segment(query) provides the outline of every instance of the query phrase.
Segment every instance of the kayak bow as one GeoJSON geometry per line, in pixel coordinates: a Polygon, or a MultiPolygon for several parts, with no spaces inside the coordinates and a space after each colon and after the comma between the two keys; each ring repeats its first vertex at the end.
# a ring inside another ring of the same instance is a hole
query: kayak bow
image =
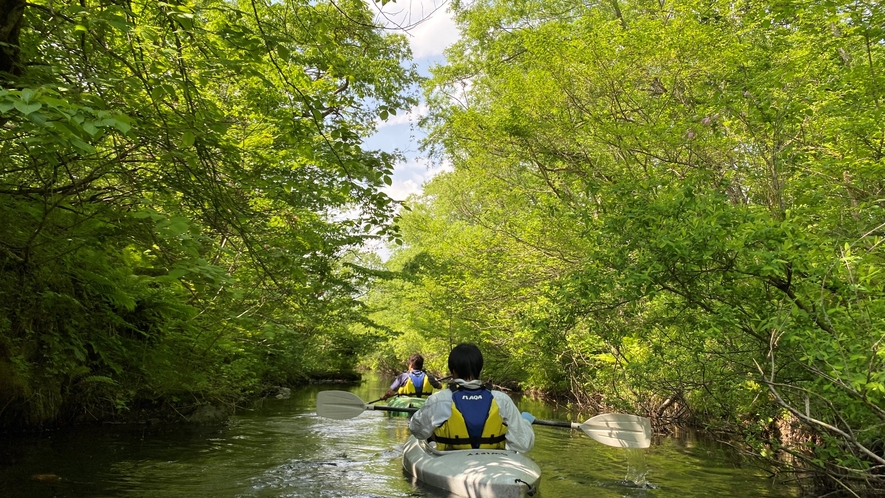
{"type": "Polygon", "coordinates": [[[531,458],[511,450],[495,450],[481,449],[438,451],[426,442],[417,440],[414,436],[410,436],[403,448],[403,464],[405,471],[421,482],[450,492],[456,495],[471,498],[523,498],[532,496],[537,492],[541,471],[538,466],[531,458]]]}

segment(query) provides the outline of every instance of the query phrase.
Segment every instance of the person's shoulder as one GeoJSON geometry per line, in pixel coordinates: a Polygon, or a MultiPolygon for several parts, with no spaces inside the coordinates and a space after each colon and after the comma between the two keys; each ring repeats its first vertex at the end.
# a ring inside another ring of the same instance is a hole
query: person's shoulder
{"type": "Polygon", "coordinates": [[[429,396],[424,404],[432,403],[436,403],[450,401],[452,400],[452,391],[447,388],[436,391],[429,396]]]}

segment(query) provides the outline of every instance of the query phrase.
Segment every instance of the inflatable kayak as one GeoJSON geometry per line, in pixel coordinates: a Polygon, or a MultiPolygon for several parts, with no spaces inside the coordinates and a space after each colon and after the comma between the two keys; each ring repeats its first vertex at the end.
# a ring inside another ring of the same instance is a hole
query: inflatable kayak
{"type": "Polygon", "coordinates": [[[537,492],[541,471],[538,465],[525,455],[509,450],[464,450],[438,451],[426,442],[417,440],[414,436],[410,436],[404,445],[403,454],[403,464],[405,471],[421,482],[450,492],[456,495],[471,498],[521,498],[532,496],[537,492]]]}
{"type": "MultiPolygon", "coordinates": [[[[396,408],[420,408],[426,403],[427,398],[412,397],[406,396],[397,396],[390,399],[387,404],[388,406],[396,408]]],[[[394,417],[406,417],[412,414],[408,412],[403,412],[387,411],[388,415],[394,417]]]]}

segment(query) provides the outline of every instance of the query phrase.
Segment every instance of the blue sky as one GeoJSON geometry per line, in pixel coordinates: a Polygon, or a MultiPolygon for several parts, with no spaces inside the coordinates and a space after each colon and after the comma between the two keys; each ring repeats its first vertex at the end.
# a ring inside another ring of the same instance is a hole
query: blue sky
{"type": "MultiPolygon", "coordinates": [[[[448,0],[401,0],[391,1],[380,11],[380,2],[367,0],[379,14],[379,21],[387,25],[403,27],[410,44],[415,62],[422,75],[429,76],[428,67],[444,62],[443,50],[455,42],[458,36],[458,31],[447,9],[448,0]]],[[[418,150],[420,139],[426,134],[417,126],[417,119],[427,111],[423,103],[407,112],[400,111],[385,122],[379,122],[378,131],[363,144],[365,148],[391,152],[398,150],[406,156],[406,160],[396,165],[392,179],[394,183],[384,191],[395,200],[404,200],[408,195],[420,192],[422,185],[434,175],[445,169],[445,165],[431,164],[418,150]]]]}

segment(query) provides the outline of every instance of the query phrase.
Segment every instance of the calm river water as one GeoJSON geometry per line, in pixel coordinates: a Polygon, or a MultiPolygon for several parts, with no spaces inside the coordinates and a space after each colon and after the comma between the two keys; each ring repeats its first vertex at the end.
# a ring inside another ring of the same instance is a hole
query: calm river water
{"type": "MultiPolygon", "coordinates": [[[[359,386],[320,385],[294,391],[290,400],[266,400],[252,409],[238,412],[228,425],[219,427],[169,426],[75,428],[25,436],[0,435],[0,497],[316,497],[333,498],[408,497],[443,498],[449,495],[413,482],[402,472],[400,450],[408,435],[406,418],[387,417],[383,412],[368,411],[353,420],[338,421],[316,417],[316,392],[328,389],[346,389],[369,401],[379,398],[386,388],[385,380],[373,376],[359,386]]],[[[796,490],[771,483],[759,469],[738,463],[718,444],[698,438],[663,438],[646,450],[627,450],[605,446],[576,431],[561,428],[537,426],[535,448],[528,454],[542,467],[541,498],[590,497],[607,498],[798,497],[796,490]],[[643,487],[625,484],[625,477],[648,484],[643,487]]],[[[565,415],[550,406],[531,401],[515,399],[520,407],[541,419],[565,420],[565,415]]]]}

